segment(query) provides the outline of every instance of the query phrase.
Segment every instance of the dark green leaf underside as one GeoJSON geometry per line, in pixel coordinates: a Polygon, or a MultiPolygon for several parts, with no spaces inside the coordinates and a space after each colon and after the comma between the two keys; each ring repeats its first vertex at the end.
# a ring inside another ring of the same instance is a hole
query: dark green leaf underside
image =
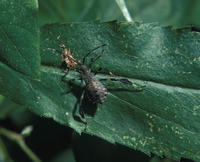
{"type": "MultiPolygon", "coordinates": [[[[123,85],[120,83],[105,83],[106,87],[110,90],[107,99],[102,105],[98,104],[96,112],[93,116],[86,114],[86,118],[88,122],[86,132],[93,135],[100,137],[114,143],[116,142],[132,148],[140,150],[148,154],[153,153],[161,156],[163,155],[177,160],[183,157],[196,160],[200,160],[200,153],[199,151],[200,139],[199,135],[200,131],[200,102],[199,81],[200,45],[200,34],[195,32],[191,32],[190,29],[176,30],[169,28],[163,28],[154,24],[122,23],[113,22],[105,23],[93,22],[89,23],[63,24],[47,25],[41,29],[41,56],[42,60],[41,73],[41,80],[32,80],[12,70],[4,64],[0,64],[0,70],[1,74],[0,83],[0,89],[3,94],[28,107],[39,115],[52,118],[58,122],[69,126],[81,133],[84,129],[84,124],[74,119],[72,114],[83,90],[83,85],[79,82],[74,83],[71,93],[65,94],[62,93],[69,90],[69,85],[61,80],[63,73],[60,68],[61,62],[61,53],[60,44],[65,44],[73,52],[76,59],[81,59],[86,52],[101,44],[106,43],[105,52],[103,56],[98,60],[92,70],[94,70],[101,66],[109,69],[117,77],[127,78],[134,83],[138,85],[146,85],[142,92],[137,92],[129,86],[123,85]],[[13,94],[13,88],[18,88],[13,94]]],[[[66,76],[66,80],[73,78],[79,74],[76,72],[72,71],[66,76]]],[[[96,77],[110,77],[105,70],[96,77]]],[[[93,109],[94,105],[86,108],[93,109]]],[[[97,52],[101,52],[101,48],[97,52]]]]}

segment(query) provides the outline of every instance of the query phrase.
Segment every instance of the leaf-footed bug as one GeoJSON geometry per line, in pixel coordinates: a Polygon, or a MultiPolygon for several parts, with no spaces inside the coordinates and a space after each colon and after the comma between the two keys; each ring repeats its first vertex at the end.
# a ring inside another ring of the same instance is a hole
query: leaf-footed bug
{"type": "MultiPolygon", "coordinates": [[[[80,104],[79,112],[82,118],[84,123],[87,124],[87,122],[84,115],[83,105],[83,100],[85,95],[87,96],[88,100],[94,104],[102,104],[106,100],[108,91],[107,90],[103,84],[102,85],[101,81],[118,81],[122,83],[131,85],[137,87],[137,86],[127,79],[121,78],[123,79],[109,78],[103,78],[99,79],[95,78],[95,75],[103,68],[99,68],[99,69],[97,72],[93,73],[91,71],[92,64],[105,53],[103,49],[102,52],[94,57],[92,57],[89,65],[87,67],[86,64],[86,59],[92,52],[101,47],[106,46],[106,44],[103,44],[95,48],[90,51],[83,57],[82,61],[79,60],[77,61],[72,57],[73,59],[72,60],[74,61],[69,61],[69,65],[67,65],[68,70],[72,68],[73,69],[74,69],[80,73],[81,73],[81,78],[76,78],[70,79],[70,81],[69,82],[77,80],[83,80],[85,83],[86,84],[81,95],[79,106],[80,104]],[[79,67],[80,68],[75,68],[76,66],[77,64],[79,67]]],[[[72,56],[68,49],[68,55],[72,56]]],[[[63,61],[65,61],[65,63],[68,64],[68,62],[67,60],[66,62],[64,58],[63,61]]],[[[66,75],[65,73],[64,78],[66,75]]],[[[62,79],[63,81],[63,76],[62,79]]]]}

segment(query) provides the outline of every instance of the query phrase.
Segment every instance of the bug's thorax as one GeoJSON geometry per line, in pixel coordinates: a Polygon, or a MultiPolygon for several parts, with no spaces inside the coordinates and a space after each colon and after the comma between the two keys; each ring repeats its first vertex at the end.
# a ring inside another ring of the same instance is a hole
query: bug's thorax
{"type": "Polygon", "coordinates": [[[107,94],[107,90],[101,82],[99,82],[99,80],[95,78],[93,74],[91,72],[85,65],[81,65],[82,77],[86,84],[87,95],[88,95],[89,100],[90,100],[94,103],[101,103],[101,104],[105,101],[107,94]]]}
{"type": "Polygon", "coordinates": [[[81,67],[82,75],[82,77],[86,84],[87,84],[91,83],[94,78],[93,73],[92,75],[91,71],[84,65],[79,66],[81,67]]]}

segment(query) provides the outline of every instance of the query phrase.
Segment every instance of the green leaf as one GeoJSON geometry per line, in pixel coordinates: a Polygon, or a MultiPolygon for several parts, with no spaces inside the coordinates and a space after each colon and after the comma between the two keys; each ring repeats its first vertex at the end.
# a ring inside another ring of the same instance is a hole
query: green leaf
{"type": "Polygon", "coordinates": [[[40,63],[39,50],[39,35],[38,28],[37,11],[38,5],[36,0],[25,0],[27,1],[21,0],[10,0],[8,1],[0,1],[0,57],[0,61],[15,70],[24,74],[31,76],[35,78],[39,76],[40,63]]]}
{"type": "MultiPolygon", "coordinates": [[[[63,93],[70,90],[70,84],[61,80],[61,78],[64,74],[60,68],[61,62],[61,52],[60,45],[65,44],[74,54],[74,58],[81,59],[87,52],[101,44],[105,43],[108,45],[104,47],[104,55],[97,61],[92,69],[93,72],[100,67],[106,67],[118,78],[126,78],[140,86],[146,85],[141,92],[136,92],[135,89],[121,83],[104,82],[109,91],[106,101],[102,104],[85,106],[86,118],[88,124],[85,132],[102,138],[112,143],[119,143],[141,151],[149,155],[153,153],[160,156],[164,156],[177,160],[183,157],[199,161],[200,159],[200,154],[199,150],[200,138],[199,134],[200,130],[200,107],[199,82],[200,54],[200,34],[197,32],[193,32],[190,28],[186,29],[174,30],[168,27],[161,27],[156,24],[122,23],[113,22],[107,23],[89,22],[91,23],[79,23],[47,25],[41,29],[41,56],[42,60],[41,73],[41,80],[35,80],[19,73],[4,64],[0,63],[0,92],[4,95],[12,98],[15,102],[28,107],[34,112],[41,116],[52,118],[56,121],[72,128],[80,133],[85,130],[85,125],[72,116],[75,108],[79,109],[79,102],[84,86],[80,81],[73,82],[71,92],[63,95],[63,93]]],[[[79,73],[71,70],[69,74],[65,77],[66,81],[72,78],[79,76],[79,73]]],[[[104,77],[112,77],[104,70],[97,78],[104,77]]],[[[100,53],[102,49],[98,49],[96,53],[100,53]]],[[[78,111],[75,116],[79,116],[78,111]]]]}

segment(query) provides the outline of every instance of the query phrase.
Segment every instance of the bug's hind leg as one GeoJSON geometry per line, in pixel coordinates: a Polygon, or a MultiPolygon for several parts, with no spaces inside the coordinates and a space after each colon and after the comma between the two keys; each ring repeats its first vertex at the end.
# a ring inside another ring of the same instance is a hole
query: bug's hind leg
{"type": "Polygon", "coordinates": [[[138,91],[143,91],[143,88],[146,86],[139,86],[133,83],[127,79],[123,78],[122,79],[110,78],[102,78],[98,80],[103,81],[116,81],[121,82],[121,83],[130,85],[138,89],[138,91]]]}
{"type": "Polygon", "coordinates": [[[83,101],[85,94],[85,89],[84,89],[81,95],[80,100],[80,104],[79,102],[80,107],[79,112],[82,118],[85,118],[84,113],[83,107],[82,103],[83,105],[83,101]]]}
{"type": "Polygon", "coordinates": [[[85,89],[84,89],[81,95],[80,100],[78,103],[77,101],[73,109],[72,113],[74,120],[78,121],[84,124],[85,126],[84,130],[86,130],[87,126],[87,121],[84,114],[83,104],[83,100],[85,95],[85,89]]]}
{"type": "Polygon", "coordinates": [[[85,91],[87,90],[84,89],[81,95],[80,100],[79,107],[80,105],[79,112],[80,116],[81,115],[82,120],[85,125],[85,130],[87,127],[87,121],[84,114],[83,104],[83,100],[85,95],[85,91]]]}

